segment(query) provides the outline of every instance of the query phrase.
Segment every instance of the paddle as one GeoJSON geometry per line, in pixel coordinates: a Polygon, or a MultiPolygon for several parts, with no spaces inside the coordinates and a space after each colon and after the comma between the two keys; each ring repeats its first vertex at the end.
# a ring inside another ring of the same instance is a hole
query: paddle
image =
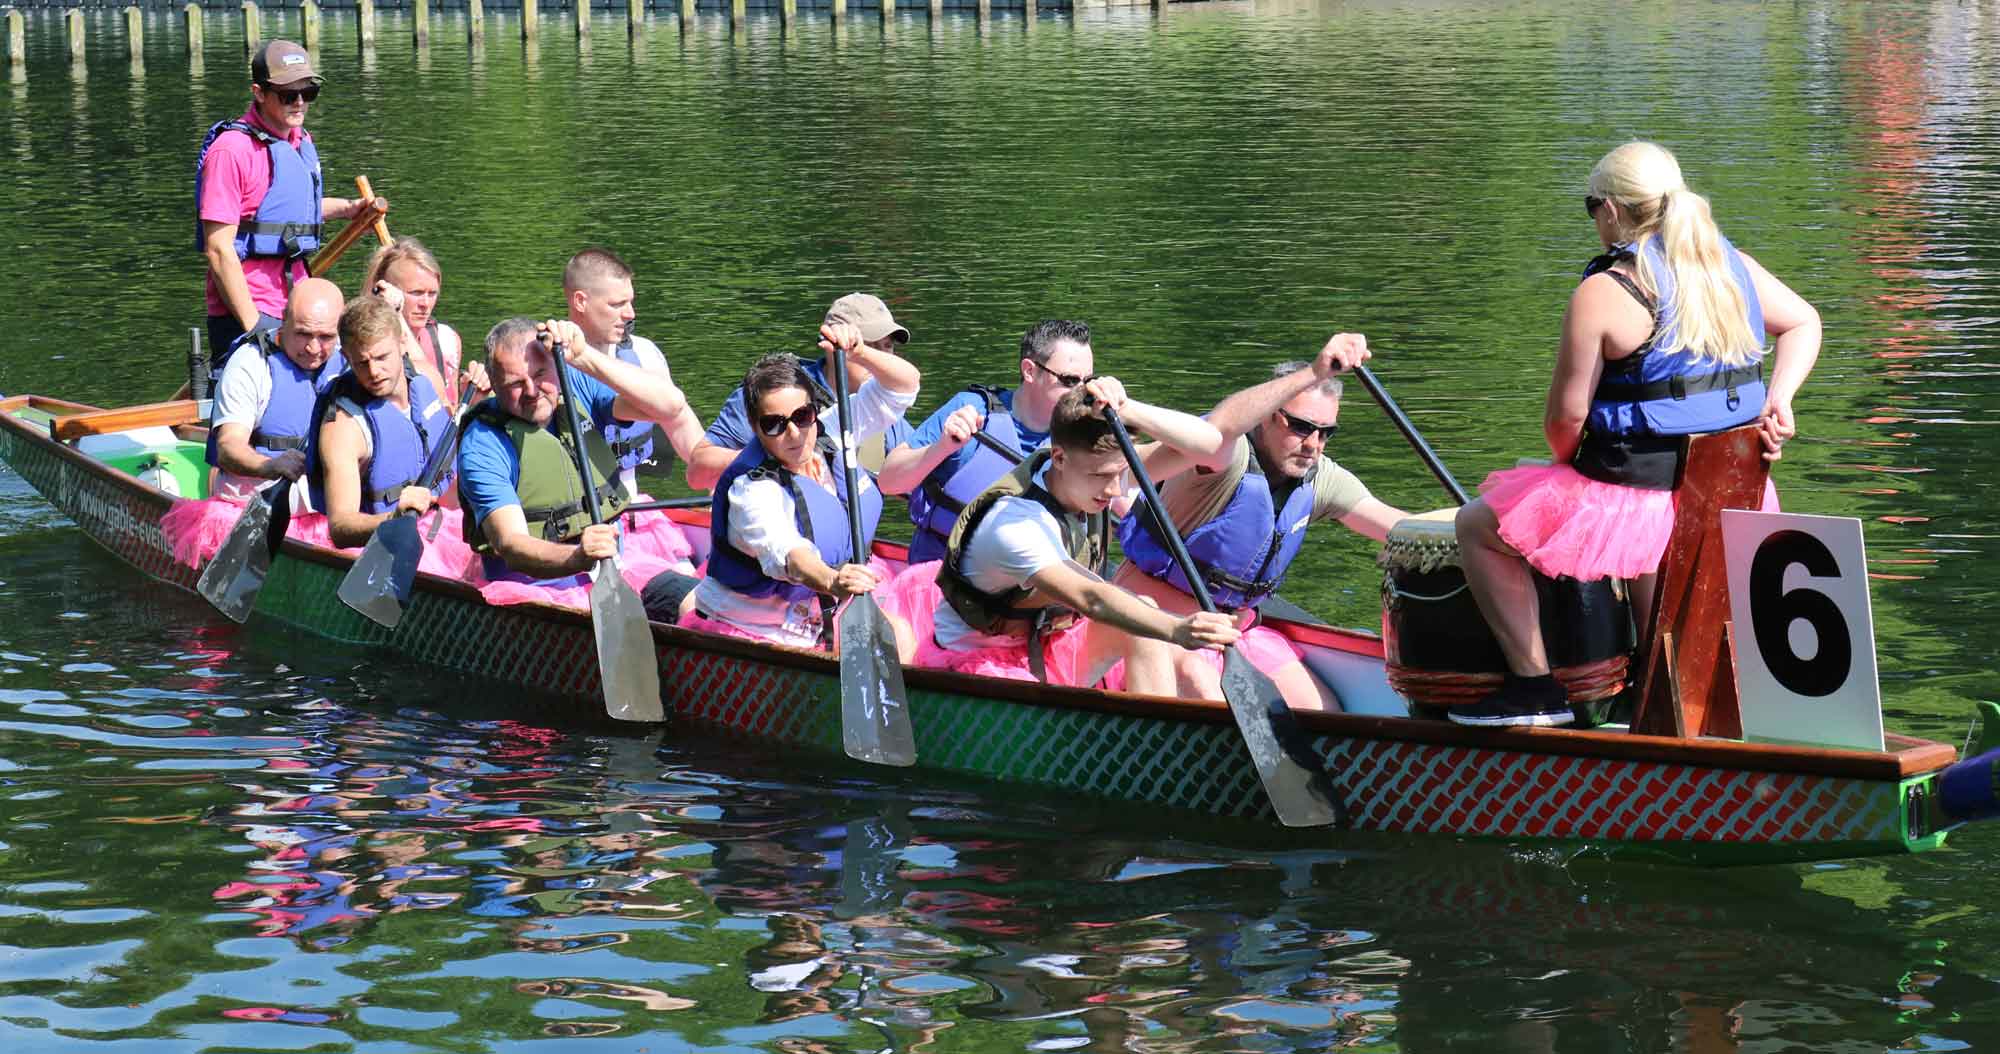
{"type": "Polygon", "coordinates": [[[1376,401],[1458,505],[1467,504],[1471,499],[1410,421],[1384,389],[1368,367],[1356,366],[1355,372],[1363,386],[1376,401]]]}
{"type": "MultiPolygon", "coordinates": [[[[383,245],[392,245],[394,241],[381,214],[377,213],[371,222],[358,217],[351,219],[307,264],[309,274],[316,277],[324,276],[343,255],[362,237],[371,230],[375,232],[383,245]]],[[[363,200],[373,199],[373,194],[366,176],[356,176],[356,183],[363,200]]]]}
{"type": "Polygon", "coordinates": [[[225,540],[197,580],[196,591],[232,621],[246,623],[289,521],[291,480],[282,479],[252,495],[225,540]]]}
{"type": "MultiPolygon", "coordinates": [[[[1265,791],[1282,823],[1288,826],[1349,825],[1348,813],[1320,759],[1315,754],[1275,684],[1244,657],[1239,648],[1231,647],[1225,654],[1222,689],[1265,791]]],[[[1158,532],[1181,569],[1198,604],[1209,613],[1218,610],[1168,514],[1118,413],[1106,405],[1102,412],[1119,443],[1158,532]]]]}
{"type": "Polygon", "coordinates": [[[695,495],[685,497],[632,504],[624,507],[619,511],[621,516],[640,512],[660,510],[703,508],[711,506],[714,499],[709,495],[695,495]]]}
{"type": "MultiPolygon", "coordinates": [[[[837,630],[840,652],[843,745],[847,756],[872,763],[902,766],[914,765],[916,753],[902,670],[894,634],[871,594],[853,596],[838,617],[837,630]]],[[[835,344],[834,389],[840,422],[840,457],[844,480],[852,559],[863,564],[869,556],[862,533],[859,503],[859,472],[854,462],[856,449],[848,393],[845,349],[835,344]]]]}
{"type": "MultiPolygon", "coordinates": [[[[592,572],[591,612],[607,714],[617,720],[656,722],[664,720],[658,677],[658,662],[647,617],[639,594],[624,580],[615,555],[598,561],[592,572]]],[[[583,500],[593,525],[604,523],[597,502],[596,481],[591,467],[562,344],[556,341],[552,347],[560,389],[584,493],[583,500]]]]}
{"type": "MultiPolygon", "coordinates": [[[[363,552],[344,577],[336,593],[340,600],[367,618],[387,628],[395,629],[411,596],[424,545],[417,528],[418,514],[405,510],[379,523],[363,552]]],[[[453,460],[464,421],[471,409],[462,405],[423,468],[418,485],[433,491],[453,460]]]]}

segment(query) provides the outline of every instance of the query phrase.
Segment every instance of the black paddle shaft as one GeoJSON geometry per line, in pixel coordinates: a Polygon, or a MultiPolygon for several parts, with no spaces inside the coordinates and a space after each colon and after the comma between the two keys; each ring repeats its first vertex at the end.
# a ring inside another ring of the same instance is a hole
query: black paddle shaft
{"type": "Polygon", "coordinates": [[[562,400],[584,491],[584,502],[593,526],[603,523],[597,495],[596,485],[577,408],[568,374],[568,368],[565,358],[565,345],[559,341],[551,344],[562,400]]]}
{"type": "Polygon", "coordinates": [[[1435,452],[1366,366],[1356,366],[1355,372],[1363,386],[1376,401],[1457,504],[1466,505],[1471,499],[1449,471],[1435,452]]]}
{"type": "Polygon", "coordinates": [[[1203,610],[1212,613],[1218,610],[1198,569],[1171,521],[1122,420],[1115,410],[1107,405],[1102,408],[1102,413],[1118,441],[1144,499],[1155,518],[1159,536],[1165,541],[1188,583],[1190,591],[1203,610]]]}
{"type": "Polygon", "coordinates": [[[854,428],[847,383],[846,350],[836,343],[833,350],[835,365],[833,381],[840,433],[838,444],[846,492],[844,504],[849,524],[852,562],[865,563],[868,557],[865,552],[858,496],[859,479],[852,439],[854,428]]]}

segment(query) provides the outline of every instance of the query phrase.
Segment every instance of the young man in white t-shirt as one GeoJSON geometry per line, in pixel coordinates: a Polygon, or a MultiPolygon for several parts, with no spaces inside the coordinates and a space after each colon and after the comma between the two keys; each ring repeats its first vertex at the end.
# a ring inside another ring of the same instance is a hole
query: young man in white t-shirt
{"type": "Polygon", "coordinates": [[[962,515],[938,577],[940,597],[930,643],[919,641],[919,663],[996,673],[995,662],[1018,651],[1023,665],[1044,666],[1048,682],[1091,687],[1119,660],[1124,660],[1126,690],[1168,696],[1183,690],[1174,647],[1223,648],[1237,641],[1239,631],[1228,617],[1204,612],[1177,617],[1102,579],[1088,567],[1090,519],[1127,500],[1127,465],[1101,409],[1115,408],[1132,428],[1160,439],[1158,450],[1178,450],[1198,460],[1212,457],[1223,442],[1219,431],[1200,418],[1129,399],[1117,379],[1102,376],[1072,390],[1059,401],[1051,420],[1050,445],[971,504],[962,515]],[[1036,622],[1053,629],[1038,609],[1060,608],[1081,617],[1050,635],[1037,634],[1036,622]],[[1040,644],[1039,662],[1027,656],[1032,640],[1040,644]]]}

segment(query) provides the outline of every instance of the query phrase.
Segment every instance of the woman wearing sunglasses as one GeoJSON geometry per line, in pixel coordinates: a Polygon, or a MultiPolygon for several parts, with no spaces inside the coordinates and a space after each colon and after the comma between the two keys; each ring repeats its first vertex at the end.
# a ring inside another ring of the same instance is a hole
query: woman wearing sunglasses
{"type": "MultiPolygon", "coordinates": [[[[1481,497],[1460,509],[1455,527],[1468,582],[1507,659],[1510,671],[1500,691],[1475,705],[1451,710],[1452,721],[1473,725],[1561,725],[1573,719],[1566,693],[1550,674],[1530,567],[1550,576],[1635,579],[1634,609],[1648,611],[1653,577],[1672,531],[1680,436],[1757,423],[1770,461],[1795,432],[1792,399],[1817,359],[1822,328],[1814,308],[1720,234],[1706,199],[1687,189],[1674,156],[1655,144],[1632,141],[1610,152],[1593,168],[1584,205],[1607,252],[1592,261],[1570,300],[1546,405],[1545,431],[1554,464],[1496,472],[1481,485],[1481,497]]],[[[1775,492],[1767,488],[1766,508],[1775,508],[1775,492]]]]}
{"type": "MultiPolygon", "coordinates": [[[[683,626],[808,649],[830,642],[833,607],[842,599],[874,590],[882,580],[867,564],[867,551],[881,513],[882,496],[869,472],[858,472],[859,494],[849,495],[835,442],[823,429],[838,416],[814,400],[812,380],[791,354],[774,354],[758,360],[743,380],[745,407],[757,440],[738,455],[716,484],[711,521],[711,553],[706,576],[695,592],[695,610],[681,621],[683,626]],[[864,552],[853,553],[846,507],[850,499],[860,504],[864,552]]],[[[853,324],[832,323],[821,326],[821,349],[830,352],[837,345],[871,377],[850,399],[852,439],[857,444],[890,428],[916,399],[919,371],[898,356],[868,347],[853,324]]],[[[914,653],[914,643],[904,622],[891,616],[905,661],[914,653]]]]}

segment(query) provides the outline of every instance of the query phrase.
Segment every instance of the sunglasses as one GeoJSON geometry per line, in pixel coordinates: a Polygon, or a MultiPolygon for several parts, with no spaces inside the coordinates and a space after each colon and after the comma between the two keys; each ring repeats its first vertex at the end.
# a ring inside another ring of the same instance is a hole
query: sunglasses
{"type": "Polygon", "coordinates": [[[315,102],[320,92],[320,86],[315,84],[293,89],[281,88],[266,84],[261,86],[265,92],[274,96],[287,105],[302,100],[308,103],[315,102]]]}
{"type": "Polygon", "coordinates": [[[1586,214],[1594,218],[1596,211],[1605,204],[1606,199],[1592,195],[1585,195],[1584,202],[1586,210],[1586,214]]]}
{"type": "Polygon", "coordinates": [[[788,425],[803,431],[817,423],[818,409],[813,403],[809,402],[794,410],[789,415],[773,413],[761,415],[758,420],[758,429],[763,435],[774,438],[784,434],[788,425]]]}
{"type": "Polygon", "coordinates": [[[1060,373],[1049,369],[1045,364],[1035,363],[1037,369],[1046,374],[1057,382],[1063,388],[1073,388],[1084,383],[1090,378],[1078,375],[1060,373]]]}
{"type": "Polygon", "coordinates": [[[1289,431],[1295,436],[1303,439],[1318,433],[1323,443],[1331,441],[1338,431],[1338,424],[1320,424],[1301,418],[1281,409],[1279,412],[1282,416],[1289,431]]]}

